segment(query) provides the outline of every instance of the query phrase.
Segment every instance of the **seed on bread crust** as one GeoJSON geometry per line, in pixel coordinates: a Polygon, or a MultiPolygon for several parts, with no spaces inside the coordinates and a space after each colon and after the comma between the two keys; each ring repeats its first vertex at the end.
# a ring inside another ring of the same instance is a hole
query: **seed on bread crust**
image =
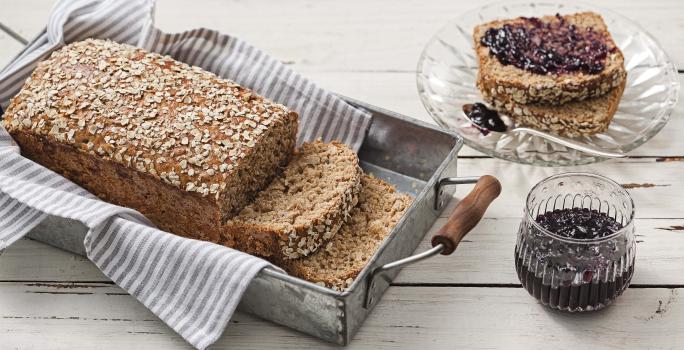
{"type": "Polygon", "coordinates": [[[289,159],[296,141],[298,116],[286,107],[259,96],[247,89],[214,74],[161,55],[128,45],[102,40],[90,39],[66,45],[41,62],[5,111],[3,123],[20,146],[23,155],[63,175],[108,202],[138,210],[160,228],[182,236],[218,241],[221,223],[244,207],[256,193],[267,185],[289,159]],[[229,144],[220,142],[232,136],[229,144]]]}

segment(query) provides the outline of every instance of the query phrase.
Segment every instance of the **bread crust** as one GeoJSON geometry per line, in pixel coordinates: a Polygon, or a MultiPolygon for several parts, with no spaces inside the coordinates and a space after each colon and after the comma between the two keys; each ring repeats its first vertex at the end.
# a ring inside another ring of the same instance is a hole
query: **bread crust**
{"type": "Polygon", "coordinates": [[[12,133],[12,137],[20,146],[22,155],[54,171],[76,183],[106,202],[135,209],[139,211],[159,228],[177,235],[214,242],[219,242],[221,213],[217,202],[198,193],[187,193],[146,173],[142,173],[107,159],[91,156],[71,146],[41,135],[20,130],[12,133]]]}
{"type": "Polygon", "coordinates": [[[571,102],[558,106],[539,104],[520,104],[512,100],[502,100],[500,96],[495,98],[484,92],[483,98],[497,110],[513,118],[518,126],[526,126],[572,138],[577,137],[594,135],[606,131],[616,112],[625,87],[625,80],[622,84],[602,96],[584,100],[571,102]]]}
{"type": "MultiPolygon", "coordinates": [[[[486,93],[493,98],[511,100],[520,104],[541,103],[555,105],[563,104],[572,101],[579,101],[603,95],[624,83],[626,76],[623,54],[617,47],[609,33],[601,16],[592,12],[584,12],[563,16],[568,22],[582,28],[592,27],[595,31],[604,33],[609,46],[615,47],[615,51],[609,54],[606,60],[605,68],[599,74],[576,73],[558,74],[550,73],[545,75],[533,73],[513,66],[501,64],[496,57],[490,55],[489,48],[479,42],[488,28],[496,28],[508,24],[513,24],[522,21],[520,18],[494,21],[476,26],[473,33],[474,44],[479,66],[477,81],[477,85],[481,92],[486,93]]],[[[556,16],[543,16],[542,21],[549,21],[556,20],[556,16]]]]}
{"type": "Polygon", "coordinates": [[[351,211],[349,220],[342,226],[337,234],[326,246],[307,257],[284,261],[279,263],[289,274],[327,287],[339,291],[347,289],[365,266],[402,217],[413,201],[412,197],[400,193],[391,185],[370,175],[363,174],[361,180],[361,188],[358,203],[351,211]]]}

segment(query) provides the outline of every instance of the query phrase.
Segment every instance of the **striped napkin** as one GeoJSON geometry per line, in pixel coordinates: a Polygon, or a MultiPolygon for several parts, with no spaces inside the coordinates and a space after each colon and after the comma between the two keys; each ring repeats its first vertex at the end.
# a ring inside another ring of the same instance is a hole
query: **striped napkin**
{"type": "MultiPolygon", "coordinates": [[[[137,211],[106,203],[59,175],[21,156],[18,148],[4,129],[0,128],[0,251],[22,237],[49,215],[77,220],[89,227],[84,243],[86,254],[110,279],[137,299],[197,349],[204,349],[220,337],[249,283],[265,267],[278,268],[261,259],[216,244],[179,237],[159,230],[137,211]]],[[[46,29],[6,67],[0,71],[0,107],[5,108],[38,63],[66,43],[91,38],[107,39],[139,46],[205,69],[225,78],[230,79],[298,112],[300,116],[299,142],[321,138],[326,141],[339,139],[358,151],[370,122],[370,115],[315,85],[265,53],[241,40],[206,29],[198,29],[179,34],[165,34],[153,26],[154,0],[61,0],[54,6],[46,29]]]]}

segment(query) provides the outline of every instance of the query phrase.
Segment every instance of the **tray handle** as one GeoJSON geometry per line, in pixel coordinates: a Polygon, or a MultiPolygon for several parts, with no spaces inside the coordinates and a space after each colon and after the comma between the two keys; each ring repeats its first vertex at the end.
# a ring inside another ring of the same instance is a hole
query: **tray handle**
{"type": "Polygon", "coordinates": [[[376,294],[377,278],[383,278],[387,284],[391,282],[385,272],[423,260],[438,254],[451,255],[466,234],[472,230],[482,218],[488,207],[499,195],[501,191],[501,184],[495,177],[488,175],[478,177],[444,178],[435,185],[435,208],[443,206],[440,198],[443,193],[442,186],[453,184],[476,184],[470,193],[459,202],[445,224],[432,238],[433,248],[428,250],[375,268],[368,276],[369,280],[363,307],[369,308],[380,298],[376,294]]]}
{"type": "Polygon", "coordinates": [[[444,246],[440,253],[443,255],[451,255],[465,235],[473,229],[484,215],[488,207],[499,195],[501,191],[501,185],[495,177],[488,175],[484,175],[478,179],[474,187],[468,195],[459,202],[445,224],[432,238],[432,244],[434,248],[440,245],[444,246]]]}

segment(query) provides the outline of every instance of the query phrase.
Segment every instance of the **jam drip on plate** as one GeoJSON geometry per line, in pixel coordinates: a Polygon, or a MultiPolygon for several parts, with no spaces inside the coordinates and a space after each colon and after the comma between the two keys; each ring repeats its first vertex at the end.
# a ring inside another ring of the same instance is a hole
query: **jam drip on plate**
{"type": "Polygon", "coordinates": [[[463,111],[469,119],[478,129],[483,135],[487,135],[491,131],[500,132],[504,132],[507,130],[507,126],[496,111],[488,108],[483,103],[476,103],[472,104],[467,104],[463,106],[463,111]]]}
{"type": "Polygon", "coordinates": [[[521,17],[520,23],[512,24],[506,24],[499,28],[489,28],[480,40],[481,44],[487,46],[501,64],[510,65],[539,74],[554,73],[558,74],[579,72],[591,74],[600,73],[605,67],[605,60],[608,54],[615,51],[615,47],[609,47],[603,34],[595,31],[591,28],[581,29],[569,23],[557,13],[555,21],[542,22],[539,18],[531,18],[521,17]]]}

